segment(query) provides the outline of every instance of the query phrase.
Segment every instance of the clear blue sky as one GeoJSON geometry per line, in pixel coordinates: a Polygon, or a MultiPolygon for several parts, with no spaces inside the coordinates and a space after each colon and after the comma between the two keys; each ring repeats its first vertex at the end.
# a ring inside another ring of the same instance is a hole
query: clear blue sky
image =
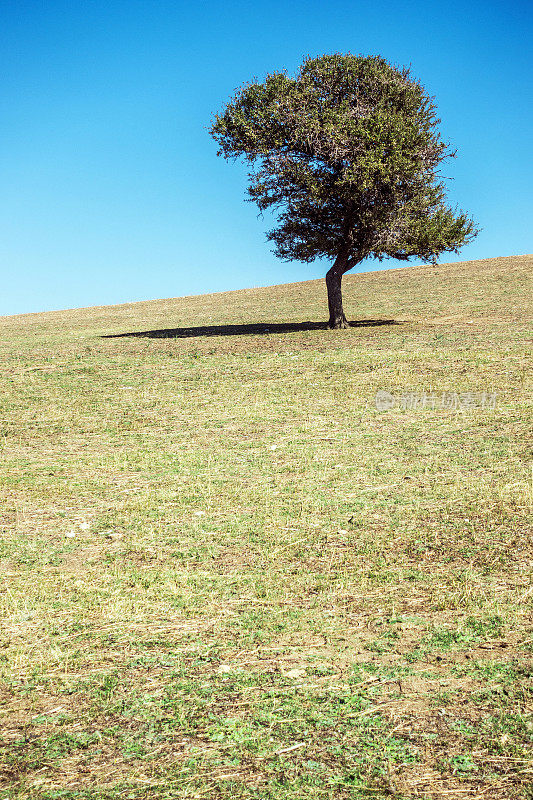
{"type": "MultiPolygon", "coordinates": [[[[268,226],[251,203],[244,203],[245,168],[216,157],[216,146],[205,130],[212,116],[242,82],[284,67],[293,73],[304,56],[335,52],[378,54],[397,64],[408,64],[437,101],[444,135],[458,150],[458,158],[447,163],[451,200],[472,214],[484,230],[473,244],[444,262],[533,252],[532,66],[533,4],[528,0],[302,0],[255,3],[250,0],[214,0],[200,3],[159,0],[47,0],[3,0],[0,13],[1,122],[0,131],[0,262],[2,273],[1,314],[124,302],[294,281],[323,276],[326,264],[283,263],[272,255],[263,235],[268,226]]],[[[401,265],[388,260],[382,264],[389,268],[401,265]]],[[[376,268],[368,261],[362,269],[376,268]]]]}

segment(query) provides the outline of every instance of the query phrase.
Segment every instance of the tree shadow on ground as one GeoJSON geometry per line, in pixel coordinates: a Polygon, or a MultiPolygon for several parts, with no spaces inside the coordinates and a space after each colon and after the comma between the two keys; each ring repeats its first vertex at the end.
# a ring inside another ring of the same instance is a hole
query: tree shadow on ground
{"type": "MultiPolygon", "coordinates": [[[[321,330],[327,330],[327,323],[306,321],[307,322],[281,323],[266,323],[232,324],[181,328],[152,330],[114,334],[107,334],[100,338],[107,338],[142,337],[151,338],[188,338],[204,336],[224,336],[258,334],[274,334],[321,330]]],[[[360,320],[350,322],[350,327],[370,327],[386,325],[397,325],[401,323],[391,319],[381,319],[379,320],[360,320]]]]}

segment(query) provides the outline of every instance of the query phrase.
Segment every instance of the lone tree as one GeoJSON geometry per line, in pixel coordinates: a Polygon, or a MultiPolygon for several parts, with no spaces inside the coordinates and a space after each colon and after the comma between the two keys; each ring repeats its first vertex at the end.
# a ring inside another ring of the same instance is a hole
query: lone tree
{"type": "Polygon", "coordinates": [[[243,157],[250,166],[248,195],[262,211],[270,207],[278,209],[278,226],[266,235],[275,245],[274,253],[283,259],[310,262],[321,256],[334,260],[326,276],[330,328],[349,327],[342,307],[341,277],[368,256],[406,260],[413,256],[433,263],[441,252],[457,251],[478,233],[473,220],[445,204],[445,187],[437,169],[445,158],[456,156],[440,138],[436,106],[407,68],[394,68],[381,57],[335,54],[305,59],[295,79],[282,72],[270,74],[263,83],[253,81],[242,86],[221,114],[216,115],[209,131],[220,146],[218,153],[226,158],[243,157]]]}

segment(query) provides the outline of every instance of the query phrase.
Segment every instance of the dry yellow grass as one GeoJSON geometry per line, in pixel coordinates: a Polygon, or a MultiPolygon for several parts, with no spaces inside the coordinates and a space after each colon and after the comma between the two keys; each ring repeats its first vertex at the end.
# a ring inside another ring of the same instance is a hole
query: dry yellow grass
{"type": "Polygon", "coordinates": [[[324,331],[325,291],[321,281],[170,300],[0,318],[2,497],[1,683],[2,776],[0,798],[269,798],[525,798],[531,796],[531,509],[533,488],[529,375],[531,255],[345,276],[345,307],[359,324],[346,331],[324,331]],[[375,408],[379,389],[405,399],[387,412],[375,408]],[[455,407],[454,398],[475,398],[469,406],[455,407]]]}

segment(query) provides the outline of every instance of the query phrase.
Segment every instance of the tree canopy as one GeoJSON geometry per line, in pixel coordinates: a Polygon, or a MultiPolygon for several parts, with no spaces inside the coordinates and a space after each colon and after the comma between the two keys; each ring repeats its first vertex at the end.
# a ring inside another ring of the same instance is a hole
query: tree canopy
{"type": "Polygon", "coordinates": [[[334,262],[326,277],[331,327],[346,327],[339,284],[343,274],[366,257],[406,259],[414,257],[433,262],[443,251],[457,251],[478,233],[474,222],[464,213],[450,208],[445,201],[445,184],[438,170],[444,159],[456,155],[440,137],[435,103],[407,68],[396,68],[380,57],[334,54],[305,59],[294,79],[282,71],[268,75],[263,82],[252,81],[243,85],[222,112],[216,115],[210,130],[225,158],[244,158],[250,167],[248,195],[262,211],[273,207],[278,213],[278,225],[266,235],[274,244],[274,252],[283,259],[310,262],[319,257],[328,257],[334,262]]]}

